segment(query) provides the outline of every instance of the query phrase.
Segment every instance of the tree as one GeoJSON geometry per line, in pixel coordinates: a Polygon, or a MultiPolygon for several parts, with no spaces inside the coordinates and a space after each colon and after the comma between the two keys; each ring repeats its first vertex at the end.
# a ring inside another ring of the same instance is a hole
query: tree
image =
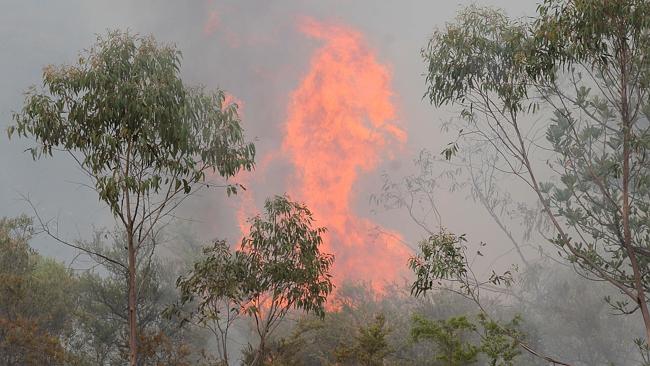
{"type": "Polygon", "coordinates": [[[414,341],[427,340],[433,341],[438,346],[438,354],[436,358],[437,364],[443,366],[456,366],[473,364],[477,362],[477,357],[479,353],[479,348],[463,339],[467,337],[466,333],[471,333],[476,331],[476,326],[470,322],[466,317],[456,317],[443,321],[433,322],[423,318],[416,316],[413,319],[412,337],[414,341]]]}
{"type": "Polygon", "coordinates": [[[352,361],[352,364],[366,366],[380,366],[384,364],[384,358],[392,352],[386,336],[392,331],[386,327],[386,317],[382,314],[378,314],[373,322],[365,326],[359,327],[351,345],[341,344],[335,351],[337,361],[341,362],[352,361]]]}
{"type": "MultiPolygon", "coordinates": [[[[150,241],[144,244],[138,253],[136,272],[138,294],[136,308],[138,314],[137,327],[139,350],[138,364],[143,365],[165,364],[170,365],[179,365],[190,364],[189,358],[196,356],[202,337],[190,331],[178,328],[177,324],[163,317],[162,313],[168,305],[178,299],[174,281],[177,274],[169,263],[163,263],[153,252],[155,245],[150,241]]],[[[128,336],[128,317],[125,311],[128,307],[128,290],[122,285],[129,276],[124,266],[106,263],[103,273],[87,271],[79,275],[79,308],[76,315],[80,336],[84,341],[75,351],[95,365],[123,365],[129,359],[128,336]]],[[[83,244],[87,248],[123,263],[127,260],[125,250],[125,234],[120,231],[110,233],[98,231],[91,242],[83,244]],[[104,243],[109,237],[112,243],[104,243]]]]}
{"type": "MultiPolygon", "coordinates": [[[[378,297],[370,283],[344,282],[337,288],[336,297],[329,300],[328,310],[323,318],[312,315],[301,316],[295,324],[287,323],[276,331],[270,339],[271,343],[296,345],[287,349],[284,355],[300,365],[325,365],[344,364],[356,365],[362,362],[370,362],[381,361],[383,365],[421,365],[433,358],[429,348],[409,341],[411,314],[415,311],[425,311],[435,307],[430,303],[424,304],[420,299],[412,297],[404,286],[392,285],[386,289],[386,294],[378,297]],[[377,320],[377,315],[381,315],[385,318],[383,325],[377,320]]],[[[447,303],[437,308],[456,311],[460,309],[457,303],[451,305],[447,303]]]]}
{"type": "Polygon", "coordinates": [[[73,316],[76,310],[77,292],[77,282],[71,271],[55,261],[41,257],[31,249],[28,243],[32,234],[31,219],[22,216],[13,219],[0,218],[0,364],[10,366],[17,365],[55,365],[74,364],[76,360],[68,346],[74,339],[73,316]]]}
{"type": "Polygon", "coordinates": [[[232,253],[225,241],[216,241],[213,246],[203,250],[205,257],[197,259],[192,270],[187,276],[178,278],[177,285],[181,294],[180,303],[171,305],[166,312],[166,316],[179,318],[181,327],[188,322],[192,324],[209,330],[215,338],[218,356],[224,365],[229,365],[228,341],[231,328],[241,314],[243,303],[249,300],[247,290],[244,283],[247,279],[248,274],[246,274],[244,253],[240,252],[232,253]]]}
{"type": "MultiPolygon", "coordinates": [[[[304,333],[310,331],[310,327],[298,324],[287,337],[276,337],[277,331],[270,335],[266,343],[264,354],[262,356],[264,366],[298,366],[306,364],[300,357],[301,353],[306,345],[305,339],[303,337],[304,333]]],[[[242,351],[242,365],[248,365],[252,364],[257,356],[257,351],[252,345],[248,344],[242,351]]]]}
{"type": "Polygon", "coordinates": [[[523,275],[514,290],[511,305],[514,312],[520,314],[525,321],[521,325],[522,332],[526,334],[529,344],[537,350],[547,354],[552,354],[572,365],[642,364],[636,356],[637,352],[635,345],[631,340],[643,332],[643,324],[632,317],[612,316],[611,307],[601,299],[605,296],[617,296],[617,290],[604,282],[599,284],[576,275],[571,267],[549,260],[537,263],[523,275]]]}
{"type": "MultiPolygon", "coordinates": [[[[154,39],[120,32],[110,32],[106,37],[97,37],[97,43],[81,55],[76,65],[45,67],[43,74],[44,90],[28,89],[23,109],[14,115],[15,125],[10,127],[7,133],[35,139],[40,145],[30,149],[34,159],[49,155],[56,151],[66,152],[88,176],[101,201],[106,204],[126,234],[129,299],[128,305],[130,365],[135,366],[137,361],[136,262],[138,249],[156,232],[161,220],[177,207],[194,187],[204,182],[207,173],[216,171],[221,177],[231,177],[241,169],[253,169],[254,145],[245,143],[236,105],[226,105],[223,91],[208,92],[201,87],[186,87],[180,78],[180,53],[175,47],[158,44],[154,39]]],[[[122,265],[113,259],[93,253],[89,253],[105,262],[122,265]]],[[[226,192],[235,193],[237,187],[229,184],[226,192]]]]}
{"type": "MultiPolygon", "coordinates": [[[[457,152],[452,163],[428,149],[422,149],[413,160],[414,172],[401,177],[394,177],[386,173],[382,174],[382,183],[380,191],[371,195],[371,202],[387,210],[402,210],[428,235],[434,234],[445,225],[437,200],[441,194],[466,192],[471,200],[484,208],[498,229],[512,245],[525,269],[535,260],[526,249],[533,248],[532,242],[538,232],[548,229],[546,215],[539,209],[539,205],[532,205],[511,194],[509,184],[504,184],[509,176],[507,167],[502,167],[502,160],[488,142],[471,140],[471,146],[465,146],[457,152]]],[[[464,125],[453,119],[442,124],[441,133],[456,128],[462,130],[464,125]]],[[[462,140],[466,142],[466,136],[461,132],[462,140]]]]}
{"type": "Polygon", "coordinates": [[[518,343],[508,332],[520,333],[516,328],[519,322],[518,318],[513,319],[509,324],[503,325],[489,319],[483,314],[479,314],[476,324],[467,317],[463,316],[454,317],[444,320],[430,320],[418,315],[413,316],[413,326],[411,330],[411,336],[415,342],[426,340],[434,343],[437,348],[436,365],[447,366],[476,364],[482,354],[487,358],[487,363],[491,366],[514,366],[514,361],[520,353],[518,343]]]}
{"type": "MultiPolygon", "coordinates": [[[[647,225],[649,192],[646,148],[649,142],[648,103],[648,83],[650,76],[647,53],[650,49],[649,22],[650,1],[572,1],[546,0],[538,9],[539,16],[531,23],[509,19],[499,11],[471,7],[460,13],[457,22],[434,34],[423,54],[428,65],[426,93],[433,105],[455,104],[461,107],[460,113],[472,135],[490,143],[508,165],[510,172],[521,178],[536,196],[554,231],[555,237],[548,238],[583,275],[608,282],[629,299],[610,302],[614,308],[626,314],[640,310],[646,329],[646,343],[650,343],[650,314],[647,303],[650,256],[647,225]],[[543,153],[548,168],[542,168],[536,163],[534,152],[543,153]],[[537,140],[533,133],[539,130],[546,131],[546,144],[537,140]],[[536,123],[532,118],[536,113],[540,117],[536,123]]],[[[458,144],[453,144],[444,152],[450,159],[458,149],[458,144]]]]}
{"type": "MultiPolygon", "coordinates": [[[[264,203],[264,216],[258,215],[249,219],[250,227],[249,233],[242,239],[240,247],[233,253],[222,240],[205,250],[205,257],[196,263],[193,270],[185,277],[179,278],[178,283],[182,295],[181,303],[197,302],[197,311],[193,313],[201,322],[214,321],[221,332],[220,338],[224,348],[227,344],[227,331],[233,317],[243,313],[253,319],[259,343],[251,364],[255,366],[262,365],[268,336],[275,330],[290,310],[295,309],[323,317],[325,303],[333,288],[329,272],[334,256],[320,252],[324,227],[313,227],[314,218],[305,205],[291,201],[287,196],[276,196],[264,203]]],[[[223,359],[227,362],[227,351],[223,349],[223,359]]]]}
{"type": "MultiPolygon", "coordinates": [[[[423,295],[434,289],[440,289],[456,293],[469,299],[480,309],[479,321],[485,331],[481,338],[484,344],[482,349],[490,358],[495,363],[501,360],[504,365],[509,365],[518,354],[517,348],[521,347],[533,356],[558,365],[568,365],[568,364],[541,354],[525,342],[523,334],[515,328],[519,322],[518,315],[508,323],[504,324],[490,316],[483,304],[480,291],[488,285],[497,286],[502,285],[511,286],[513,282],[513,276],[510,270],[498,275],[494,270],[488,279],[481,280],[476,276],[471,267],[467,254],[467,240],[465,235],[458,236],[443,229],[440,232],[419,243],[419,252],[409,259],[409,266],[416,276],[411,288],[411,293],[416,296],[423,295]]],[[[467,326],[463,323],[467,320],[456,318],[454,322],[448,324],[452,329],[477,331],[476,325],[467,326]]],[[[453,364],[453,356],[449,353],[444,360],[453,364]]],[[[450,343],[453,349],[456,349],[455,343],[450,343]]],[[[470,362],[461,358],[459,362],[470,362]]],[[[486,245],[482,242],[481,247],[486,245]]]]}

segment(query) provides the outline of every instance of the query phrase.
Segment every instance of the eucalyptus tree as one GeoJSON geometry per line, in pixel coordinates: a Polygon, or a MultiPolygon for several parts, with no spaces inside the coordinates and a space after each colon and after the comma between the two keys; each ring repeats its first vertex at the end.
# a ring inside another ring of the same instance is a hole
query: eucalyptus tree
{"type": "MultiPolygon", "coordinates": [[[[553,234],[547,238],[585,276],[610,283],[624,296],[623,300],[609,300],[611,306],[624,313],[641,312],[646,330],[646,343],[650,342],[650,317],[646,295],[650,287],[650,229],[648,225],[650,190],[646,148],[650,145],[648,119],[650,112],[648,97],[650,37],[650,0],[576,1],[546,0],[538,8],[538,17],[532,21],[513,20],[496,10],[471,7],[461,12],[457,21],[435,32],[422,54],[427,64],[427,95],[431,103],[437,106],[452,104],[460,107],[460,116],[466,122],[462,134],[489,143],[503,159],[509,172],[518,175],[536,196],[553,229],[553,234]],[[535,138],[537,131],[545,131],[546,143],[535,138]]],[[[473,139],[460,139],[444,149],[444,155],[450,159],[460,147],[473,139]]]]}
{"type": "MultiPolygon", "coordinates": [[[[448,161],[427,149],[422,149],[413,162],[415,173],[395,178],[386,173],[382,174],[382,186],[378,193],[371,195],[371,203],[375,204],[389,210],[397,209],[406,211],[412,221],[420,227],[426,235],[433,235],[443,227],[443,215],[440,211],[438,200],[439,195],[445,192],[455,193],[467,192],[470,199],[484,208],[496,226],[506,237],[518,255],[522,264],[527,268],[532,262],[524,250],[532,246],[530,241],[536,233],[546,227],[545,217],[537,208],[519,200],[511,194],[508,187],[502,184],[507,175],[501,170],[499,157],[487,143],[476,143],[469,148],[465,148],[457,153],[453,162],[448,161]],[[519,234],[513,227],[523,227],[519,234]]],[[[443,131],[457,124],[451,122],[443,125],[443,131]]]]}
{"type": "Polygon", "coordinates": [[[332,255],[320,251],[325,228],[315,227],[312,213],[305,205],[291,201],[287,196],[277,196],[267,200],[264,207],[264,215],[258,215],[249,219],[250,227],[249,233],[242,239],[240,247],[234,252],[221,240],[205,250],[205,256],[195,263],[193,270],[186,276],[179,278],[178,285],[181,291],[181,304],[195,303],[197,309],[190,316],[203,324],[212,322],[220,342],[223,361],[227,363],[227,343],[228,329],[238,315],[246,315],[253,319],[259,342],[251,364],[257,366],[262,364],[269,335],[273,333],[291,309],[295,309],[323,317],[325,313],[325,303],[333,288],[330,271],[334,259],[332,255]]]}
{"type": "Polygon", "coordinates": [[[459,317],[455,317],[441,321],[432,321],[415,315],[413,319],[413,326],[411,330],[411,335],[414,341],[419,341],[426,340],[435,343],[439,351],[436,357],[436,365],[447,366],[456,366],[477,364],[480,348],[468,340],[476,330],[476,326],[463,316],[459,317]]]}
{"type": "Polygon", "coordinates": [[[196,261],[192,269],[187,275],[178,278],[176,283],[181,295],[180,302],[171,305],[165,312],[166,317],[179,319],[179,323],[182,328],[187,323],[200,328],[207,329],[213,335],[216,343],[216,351],[220,362],[226,365],[230,365],[228,348],[233,325],[240,319],[242,302],[248,301],[249,294],[243,285],[246,280],[247,275],[244,264],[244,253],[238,252],[233,253],[225,241],[219,240],[203,250],[204,256],[196,261]]]}
{"type": "MultiPolygon", "coordinates": [[[[513,365],[515,358],[519,356],[519,348],[523,349],[533,357],[558,365],[570,366],[570,364],[540,353],[528,344],[523,333],[518,328],[520,321],[519,315],[515,315],[513,319],[506,323],[494,318],[485,306],[480,292],[488,286],[503,286],[510,287],[514,280],[511,270],[498,274],[494,270],[488,279],[479,279],[470,265],[474,262],[468,255],[469,249],[465,235],[456,235],[441,228],[441,231],[420,242],[418,253],[410,258],[408,265],[415,275],[415,279],[411,287],[411,293],[417,297],[433,290],[445,290],[462,296],[472,301],[479,309],[478,321],[479,327],[471,322],[465,317],[457,317],[435,324],[421,318],[415,318],[414,325],[416,340],[420,331],[424,332],[424,339],[434,340],[439,344],[446,344],[451,352],[439,360],[446,364],[468,364],[476,361],[474,357],[480,352],[490,359],[491,364],[513,365]],[[440,337],[449,332],[441,331],[440,326],[463,331],[471,330],[480,337],[480,345],[468,346],[467,350],[454,355],[454,350],[460,339],[440,337]]],[[[482,242],[480,248],[486,245],[482,242]]]]}
{"type": "Polygon", "coordinates": [[[391,329],[386,325],[386,317],[382,314],[377,314],[374,321],[366,326],[362,326],[357,330],[357,334],[353,337],[351,344],[340,344],[335,351],[336,359],[343,365],[380,366],[385,364],[385,357],[394,352],[388,342],[387,337],[391,333],[391,329]]]}
{"type": "MultiPolygon", "coordinates": [[[[162,221],[197,187],[202,187],[207,175],[215,173],[222,177],[231,177],[242,169],[252,170],[254,162],[254,145],[245,142],[236,105],[226,105],[223,91],[210,92],[201,87],[187,87],[180,78],[181,53],[173,46],[157,43],[152,36],[145,37],[117,31],[98,37],[95,45],[81,54],[75,65],[48,66],[43,69],[43,89],[29,88],[21,111],[14,114],[15,125],[9,127],[8,133],[35,139],[38,145],[29,150],[35,159],[61,152],[69,156],[87,175],[100,200],[106,204],[126,235],[127,264],[94,252],[89,253],[104,262],[124,267],[128,274],[128,308],[130,364],[137,364],[136,276],[137,254],[142,244],[152,237],[162,221]]],[[[227,193],[236,193],[236,185],[227,185],[227,193]]]]}
{"type": "MultiPolygon", "coordinates": [[[[125,311],[128,307],[128,289],[123,286],[128,277],[127,271],[121,266],[108,263],[103,266],[103,271],[86,271],[79,275],[79,302],[76,316],[78,335],[83,341],[76,351],[92,361],[93,365],[122,365],[128,361],[128,317],[125,311]]],[[[168,305],[178,299],[175,283],[175,278],[178,274],[171,261],[164,261],[153,253],[155,247],[151,239],[138,251],[136,273],[138,294],[136,306],[139,353],[138,360],[140,364],[151,365],[155,358],[171,359],[176,354],[184,353],[186,359],[197,358],[204,341],[203,335],[176,327],[177,323],[163,317],[162,313],[168,305]]],[[[124,232],[96,232],[92,241],[84,246],[111,258],[126,263],[125,242],[124,232]],[[113,242],[105,243],[106,238],[110,238],[113,242]]]]}

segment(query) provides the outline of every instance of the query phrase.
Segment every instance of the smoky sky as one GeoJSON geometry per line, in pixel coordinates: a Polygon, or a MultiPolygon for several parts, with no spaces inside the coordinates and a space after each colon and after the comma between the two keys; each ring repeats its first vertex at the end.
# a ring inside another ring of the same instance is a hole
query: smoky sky
{"type": "MultiPolygon", "coordinates": [[[[380,62],[390,69],[399,124],[408,134],[406,145],[372,172],[364,173],[356,188],[358,213],[401,233],[409,240],[417,240],[417,228],[399,212],[371,212],[368,201],[371,192],[378,189],[380,172],[399,175],[408,171],[411,159],[424,147],[437,153],[449,140],[449,135],[441,134],[439,123],[450,115],[450,110],[436,109],[423,100],[425,67],[419,54],[434,28],[444,26],[469,1],[378,1],[374,0],[288,1],[154,0],[144,1],[46,1],[24,0],[20,1],[1,1],[0,30],[0,128],[4,132],[0,136],[0,217],[32,212],[20,195],[29,195],[44,217],[58,220],[62,235],[72,238],[88,236],[93,227],[111,227],[112,219],[95,194],[81,183],[88,183],[72,162],[62,155],[34,162],[24,150],[34,142],[20,138],[8,140],[4,131],[11,122],[11,112],[20,109],[26,87],[40,84],[41,70],[46,64],[74,63],[80,51],[92,45],[97,34],[104,34],[107,30],[126,29],[138,34],[152,34],[161,42],[173,43],[183,52],[182,73],[185,83],[224,89],[241,101],[243,121],[247,136],[256,143],[259,156],[278,149],[283,133],[282,124],[286,118],[289,96],[308,70],[310,57],[321,41],[307,38],[297,30],[297,23],[304,17],[344,25],[359,31],[380,62]]],[[[234,237],[237,229],[233,213],[239,201],[235,198],[227,198],[222,190],[200,192],[179,211],[179,217],[194,220],[194,226],[203,240],[215,237],[234,237]]],[[[467,233],[506,247],[487,215],[462,195],[445,194],[439,197],[445,223],[454,231],[467,233]]],[[[476,5],[500,7],[515,17],[534,15],[536,2],[512,0],[477,1],[476,5]]],[[[277,163],[272,171],[265,172],[263,188],[255,198],[283,191],[282,180],[290,169],[277,163]]],[[[40,237],[35,244],[42,253],[66,260],[74,253],[40,237]]]]}

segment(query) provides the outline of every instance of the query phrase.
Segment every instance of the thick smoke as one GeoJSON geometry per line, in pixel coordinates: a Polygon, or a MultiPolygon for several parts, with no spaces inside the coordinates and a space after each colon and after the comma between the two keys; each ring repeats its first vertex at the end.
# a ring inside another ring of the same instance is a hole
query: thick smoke
{"type": "MultiPolygon", "coordinates": [[[[354,30],[362,40],[362,47],[373,50],[376,61],[391,74],[391,102],[399,113],[390,123],[397,123],[409,137],[408,145],[389,154],[381,147],[373,169],[360,172],[348,202],[350,212],[360,217],[369,217],[368,195],[377,188],[381,171],[392,172],[423,147],[437,148],[449,139],[440,134],[437,125],[443,117],[420,99],[423,88],[422,64],[417,54],[433,28],[452,18],[462,4],[421,1],[400,2],[350,1],[202,1],[182,2],[174,1],[114,2],[73,1],[60,3],[33,1],[5,3],[0,16],[2,58],[0,62],[3,84],[0,88],[0,128],[4,129],[11,121],[11,112],[19,108],[22,100],[21,90],[39,82],[42,66],[74,62],[77,53],[93,43],[96,34],[102,34],[108,29],[124,29],[143,34],[154,34],[159,41],[175,43],[183,53],[183,73],[187,83],[224,88],[243,104],[244,123],[248,136],[255,140],[261,158],[281,149],[292,93],[309,72],[314,53],[328,45],[327,40],[310,37],[300,30],[300,21],[309,16],[319,22],[334,23],[354,30]]],[[[0,146],[0,158],[5,169],[0,178],[1,215],[12,216],[30,210],[19,196],[28,193],[46,217],[57,218],[62,232],[69,238],[85,237],[92,231],[92,226],[111,226],[112,220],[106,209],[98,203],[94,193],[82,185],[85,177],[62,156],[35,162],[23,150],[31,143],[23,140],[5,141],[0,146]]],[[[221,190],[215,189],[197,195],[180,213],[180,218],[194,220],[202,238],[226,237],[235,242],[240,233],[236,212],[240,205],[239,199],[227,199],[221,190]]],[[[289,192],[286,178],[294,173],[294,164],[275,160],[272,174],[263,174],[264,162],[252,176],[264,175],[263,187],[255,186],[254,201],[256,205],[271,194],[289,192]]],[[[412,224],[396,215],[380,214],[372,220],[403,233],[408,241],[414,241],[412,224]]],[[[534,2],[527,3],[495,1],[494,5],[509,8],[513,14],[534,10],[534,2]]],[[[40,243],[39,248],[62,259],[70,259],[73,253],[60,247],[40,243]]],[[[470,208],[449,198],[450,210],[470,208]]],[[[401,144],[389,134],[386,138],[395,140],[385,146],[388,150],[401,144]]],[[[488,218],[477,215],[476,221],[487,227],[488,218]]]]}

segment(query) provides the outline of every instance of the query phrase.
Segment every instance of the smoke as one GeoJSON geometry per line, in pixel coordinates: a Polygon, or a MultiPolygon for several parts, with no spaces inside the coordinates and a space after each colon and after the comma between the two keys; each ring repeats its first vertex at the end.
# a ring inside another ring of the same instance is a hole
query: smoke
{"type": "MultiPolygon", "coordinates": [[[[422,103],[422,64],[418,54],[432,28],[451,18],[461,5],[416,0],[405,2],[287,0],[268,2],[236,0],[198,0],[187,3],[171,0],[134,2],[119,0],[108,3],[76,0],[60,3],[27,0],[19,2],[0,2],[0,48],[5,56],[0,61],[0,73],[3,83],[0,89],[0,129],[4,130],[11,121],[11,112],[21,107],[22,91],[32,84],[39,85],[42,66],[74,62],[78,53],[93,44],[96,34],[103,34],[108,29],[128,29],[134,33],[153,34],[159,41],[176,44],[183,53],[182,72],[186,84],[202,84],[209,88],[223,88],[243,102],[245,134],[253,139],[261,157],[288,152],[283,148],[291,99],[294,92],[309,72],[316,52],[334,51],[334,35],[309,35],[298,25],[308,16],[318,19],[335,20],[341,31],[354,29],[360,49],[371,53],[381,67],[391,71],[390,102],[399,120],[409,122],[396,126],[408,132],[408,144],[400,141],[392,131],[371,125],[369,130],[385,140],[385,145],[371,145],[375,160],[369,165],[357,165],[351,195],[342,199],[360,223],[369,215],[367,201],[369,193],[377,189],[379,173],[400,164],[385,165],[394,152],[396,160],[406,160],[422,147],[437,147],[447,142],[447,137],[439,136],[437,122],[439,118],[429,105],[422,103]]],[[[63,156],[34,163],[24,149],[32,144],[25,140],[4,140],[0,145],[0,158],[5,174],[0,174],[0,197],[3,204],[1,215],[13,216],[30,210],[20,199],[20,194],[30,194],[46,218],[59,218],[61,234],[70,239],[83,238],[92,233],[92,226],[110,227],[114,221],[107,209],[98,204],[95,193],[85,187],[86,177],[63,156]]],[[[227,198],[219,189],[198,194],[178,212],[180,218],[194,220],[201,238],[226,237],[234,241],[239,234],[237,214],[240,199],[227,198]]],[[[250,179],[262,174],[264,182],[252,187],[251,197],[257,208],[266,196],[287,191],[299,199],[308,200],[297,188],[302,178],[295,176],[295,162],[285,157],[272,159],[266,170],[261,160],[250,179]]],[[[383,214],[372,219],[399,229],[409,242],[413,227],[403,218],[383,214]]],[[[37,239],[37,247],[45,253],[68,261],[75,253],[37,239]]],[[[519,12],[535,3],[507,2],[494,0],[494,4],[519,12]]],[[[363,120],[360,125],[372,124],[371,117],[355,111],[363,120]]],[[[366,221],[355,225],[374,227],[374,223],[366,221]]],[[[371,242],[364,231],[363,238],[354,241],[371,242]]]]}
{"type": "MultiPolygon", "coordinates": [[[[335,280],[339,285],[342,279],[372,281],[374,291],[381,292],[384,282],[400,280],[408,252],[400,241],[416,242],[420,231],[403,213],[385,213],[371,217],[366,203],[370,194],[380,189],[379,175],[385,171],[398,177],[409,174],[397,162],[406,162],[424,147],[437,153],[452,137],[441,134],[438,126],[451,115],[420,100],[424,89],[423,66],[419,54],[433,28],[453,18],[456,11],[469,1],[452,2],[415,0],[400,2],[365,0],[285,0],[271,1],[229,0],[192,1],[160,0],[96,2],[84,0],[61,2],[24,1],[0,2],[0,48],[4,57],[0,59],[0,136],[11,121],[11,111],[20,108],[22,93],[30,84],[39,84],[41,68],[47,64],[73,63],[78,52],[92,45],[95,34],[102,34],[108,29],[129,29],[135,33],[152,34],[162,42],[175,43],[183,53],[183,76],[187,84],[205,84],[209,89],[220,87],[230,92],[228,100],[239,105],[247,135],[255,142],[259,154],[256,172],[240,174],[233,180],[247,187],[234,198],[225,196],[223,189],[209,189],[194,196],[178,214],[180,218],[193,220],[202,243],[214,237],[228,238],[234,243],[248,229],[244,219],[257,213],[265,197],[285,192],[310,206],[320,224],[329,228],[323,250],[336,255],[335,280]]],[[[30,194],[47,218],[60,218],[61,235],[69,239],[88,237],[93,225],[110,227],[114,221],[107,209],[98,205],[96,194],[83,186],[88,180],[63,156],[34,163],[23,151],[31,142],[3,140],[0,144],[0,185],[1,217],[30,212],[18,194],[30,194]]],[[[462,195],[442,192],[439,204],[450,230],[490,244],[486,272],[497,265],[516,261],[515,255],[501,255],[511,245],[484,212],[462,195]]],[[[513,16],[534,13],[536,1],[482,0],[481,5],[503,7],[513,16]]],[[[46,240],[36,243],[41,253],[69,261],[76,254],[46,240]]],[[[528,192],[508,182],[507,190],[528,192]]]]}

